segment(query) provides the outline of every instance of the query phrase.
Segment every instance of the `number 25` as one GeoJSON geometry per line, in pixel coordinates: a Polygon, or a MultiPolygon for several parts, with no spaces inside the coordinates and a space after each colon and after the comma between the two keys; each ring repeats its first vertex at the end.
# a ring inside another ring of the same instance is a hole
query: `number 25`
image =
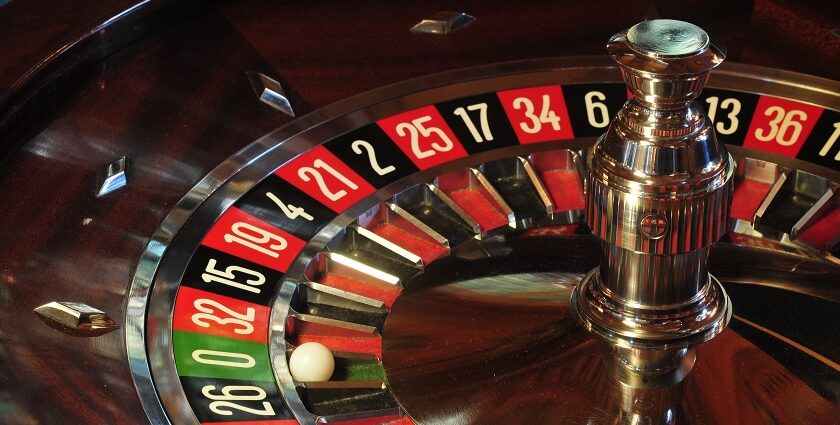
{"type": "Polygon", "coordinates": [[[432,120],[431,116],[427,115],[413,120],[409,123],[401,123],[396,126],[396,132],[400,137],[410,136],[411,140],[411,150],[418,159],[426,158],[435,155],[436,152],[446,152],[451,150],[454,146],[452,141],[440,128],[434,127],[425,127],[424,124],[432,120]],[[421,135],[426,138],[430,137],[435,133],[442,143],[432,141],[430,150],[425,150],[421,149],[419,139],[421,135]]]}

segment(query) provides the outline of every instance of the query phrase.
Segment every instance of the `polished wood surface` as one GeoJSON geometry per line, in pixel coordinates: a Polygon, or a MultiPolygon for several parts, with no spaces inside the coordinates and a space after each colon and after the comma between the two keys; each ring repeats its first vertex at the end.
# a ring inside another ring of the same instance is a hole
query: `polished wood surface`
{"type": "Polygon", "coordinates": [[[14,1],[0,7],[0,51],[4,60],[0,62],[0,87],[4,98],[18,83],[28,78],[53,57],[60,54],[77,42],[87,37],[93,31],[111,18],[118,15],[138,3],[131,0],[104,0],[78,3],[72,2],[63,3],[46,0],[14,1]]]}
{"type": "Polygon", "coordinates": [[[139,255],[155,228],[185,191],[219,162],[253,140],[290,119],[257,102],[244,71],[271,71],[262,59],[217,13],[206,13],[156,33],[87,69],[58,91],[43,112],[50,117],[34,131],[30,140],[0,168],[0,185],[11,197],[0,206],[0,237],[4,246],[0,271],[0,325],[3,341],[0,387],[6,403],[19,413],[4,417],[1,423],[90,424],[142,423],[143,414],[127,366],[123,332],[118,331],[96,338],[74,338],[47,327],[31,312],[34,307],[52,301],[81,301],[104,311],[124,325],[125,296],[139,255]],[[97,180],[106,165],[124,155],[130,156],[129,186],[103,198],[95,198],[97,180]],[[212,43],[207,42],[205,32],[213,34],[212,43]]]}
{"type": "Polygon", "coordinates": [[[73,75],[87,71],[87,67],[94,66],[108,55],[124,46],[192,13],[203,3],[197,0],[174,2],[167,0],[128,1],[124,0],[97,0],[89,2],[17,1],[9,3],[0,8],[0,133],[4,136],[0,144],[0,157],[15,150],[32,135],[25,130],[33,127],[32,118],[41,118],[41,109],[55,102],[55,91],[66,84],[73,75]]]}
{"type": "Polygon", "coordinates": [[[95,338],[74,338],[45,326],[31,310],[49,301],[81,301],[100,309],[122,324],[128,286],[141,251],[167,212],[189,188],[222,160],[289,118],[258,102],[244,73],[260,70],[283,83],[299,115],[360,92],[413,77],[467,66],[538,57],[603,53],[603,42],[612,34],[650,15],[691,20],[726,39],[734,61],[745,60],[834,78],[838,76],[837,38],[814,44],[796,42],[826,33],[832,7],[819,3],[791,6],[785,2],[691,1],[677,6],[665,1],[604,1],[541,3],[484,2],[461,6],[479,20],[463,31],[447,37],[417,36],[407,30],[421,18],[454,7],[450,2],[435,1],[407,4],[372,0],[362,6],[344,2],[305,4],[259,1],[219,2],[200,10],[158,1],[140,6],[161,12],[126,16],[102,25],[133,5],[127,1],[54,2],[14,0],[0,8],[0,150],[4,153],[0,176],[0,188],[6,199],[0,206],[0,420],[4,424],[102,424],[141,423],[145,420],[128,369],[122,331],[95,338]],[[107,164],[127,154],[131,161],[128,187],[101,198],[94,197],[99,177],[107,164]],[[800,10],[792,19],[809,27],[801,33],[790,29],[782,11],[800,10]]]}

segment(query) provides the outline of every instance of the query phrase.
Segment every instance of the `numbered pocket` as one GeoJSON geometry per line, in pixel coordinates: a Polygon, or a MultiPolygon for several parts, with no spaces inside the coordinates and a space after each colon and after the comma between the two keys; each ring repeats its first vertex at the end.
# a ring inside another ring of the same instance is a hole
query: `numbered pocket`
{"type": "MultiPolygon", "coordinates": [[[[283,230],[274,227],[232,206],[216,223],[201,243],[206,246],[255,263],[280,271],[285,272],[291,263],[306,243],[283,230]]],[[[231,280],[233,275],[240,277],[247,273],[240,269],[227,269],[223,271],[213,268],[202,275],[202,280],[213,280],[231,285],[240,285],[240,289],[254,291],[260,291],[256,283],[261,280],[255,275],[244,282],[231,280]]],[[[208,267],[214,266],[208,263],[208,267]]]]}
{"type": "Polygon", "coordinates": [[[744,147],[766,151],[785,156],[796,157],[820,117],[823,109],[819,107],[790,100],[766,96],[762,96],[759,100],[744,142],[744,147]]]}
{"type": "MultiPolygon", "coordinates": [[[[278,169],[275,174],[337,213],[341,213],[354,204],[373,193],[375,189],[352,169],[344,163],[323,146],[318,146],[301,155],[278,169]]],[[[300,211],[291,209],[287,203],[286,207],[290,213],[305,218],[300,211]]]]}
{"type": "Polygon", "coordinates": [[[387,118],[378,122],[380,127],[419,169],[424,169],[465,156],[466,152],[443,118],[434,106],[428,106],[387,118]]]}
{"type": "Polygon", "coordinates": [[[556,140],[569,139],[574,137],[561,88],[557,86],[545,86],[525,89],[503,91],[498,93],[499,98],[518,137],[520,143],[530,143],[556,140]]]}

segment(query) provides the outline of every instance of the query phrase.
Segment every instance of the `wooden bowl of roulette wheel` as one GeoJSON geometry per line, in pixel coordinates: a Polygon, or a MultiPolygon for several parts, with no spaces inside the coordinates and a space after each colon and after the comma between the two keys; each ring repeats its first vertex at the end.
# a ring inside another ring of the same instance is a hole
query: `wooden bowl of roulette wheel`
{"type": "Polygon", "coordinates": [[[761,2],[698,8],[645,2],[520,6],[497,4],[467,5],[462,14],[437,14],[453,5],[292,5],[269,2],[97,2],[83,5],[52,4],[48,16],[34,3],[13,1],[0,6],[0,128],[4,158],[0,182],[10,201],[4,204],[0,376],[4,424],[215,423],[584,423],[637,417],[685,423],[829,423],[837,417],[837,260],[838,114],[837,51],[830,7],[761,2]],[[612,34],[657,16],[694,22],[728,44],[727,62],[715,69],[699,100],[735,161],[730,227],[709,252],[708,267],[732,299],[733,319],[717,337],[698,347],[692,372],[675,385],[644,385],[615,377],[602,341],[579,324],[569,306],[572,288],[602,260],[598,241],[584,221],[586,154],[629,98],[617,66],[603,52],[612,34]],[[312,341],[332,352],[335,370],[327,382],[297,381],[287,366],[295,348],[312,341]]]}

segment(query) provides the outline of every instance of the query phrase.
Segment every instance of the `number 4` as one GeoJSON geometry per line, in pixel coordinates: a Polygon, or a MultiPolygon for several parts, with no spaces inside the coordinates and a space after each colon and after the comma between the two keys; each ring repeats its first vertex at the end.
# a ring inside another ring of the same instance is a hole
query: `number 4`
{"type": "Polygon", "coordinates": [[[291,204],[286,204],[283,202],[275,195],[271,192],[267,192],[266,195],[270,200],[274,202],[289,219],[294,219],[298,217],[303,218],[309,221],[313,221],[314,217],[307,213],[306,213],[304,209],[300,207],[296,207],[291,204]]]}

